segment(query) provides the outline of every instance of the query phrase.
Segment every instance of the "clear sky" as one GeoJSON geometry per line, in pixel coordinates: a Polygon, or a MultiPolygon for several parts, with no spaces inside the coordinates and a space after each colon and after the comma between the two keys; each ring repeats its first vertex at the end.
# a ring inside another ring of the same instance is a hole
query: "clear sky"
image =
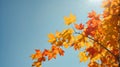
{"type": "MultiPolygon", "coordinates": [[[[67,16],[71,13],[75,14],[77,17],[77,23],[81,23],[79,22],[85,23],[88,19],[86,14],[92,10],[94,10],[98,13],[102,13],[102,8],[101,10],[100,5],[101,1],[91,0],[0,0],[0,67],[31,67],[32,62],[33,62],[29,56],[33,53],[34,53],[34,49],[40,49],[42,50],[46,48],[50,49],[50,45],[47,40],[48,40],[47,35],[48,34],[52,32],[54,33],[56,30],[61,31],[67,28],[64,23],[63,16],[67,16]]],[[[53,60],[47,61],[41,66],[45,67],[87,67],[87,63],[80,63],[79,60],[78,56],[78,52],[73,50],[73,48],[67,48],[69,49],[65,49],[65,56],[61,57],[62,56],[57,56],[57,59],[53,60]]]]}

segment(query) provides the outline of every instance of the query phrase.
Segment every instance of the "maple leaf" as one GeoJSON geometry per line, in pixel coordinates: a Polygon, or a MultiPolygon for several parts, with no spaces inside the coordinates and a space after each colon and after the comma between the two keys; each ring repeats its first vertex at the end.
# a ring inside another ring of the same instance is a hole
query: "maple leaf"
{"type": "Polygon", "coordinates": [[[48,42],[53,43],[57,40],[56,39],[54,35],[55,34],[50,33],[49,35],[48,33],[48,38],[49,38],[48,42]]]}
{"type": "Polygon", "coordinates": [[[81,62],[86,62],[88,59],[88,57],[87,57],[85,52],[81,52],[79,53],[80,61],[81,62]]]}
{"type": "Polygon", "coordinates": [[[59,52],[60,56],[64,56],[64,49],[63,51],[60,47],[59,50],[59,52]]]}
{"type": "Polygon", "coordinates": [[[88,13],[88,17],[90,18],[94,18],[96,16],[96,12],[95,11],[91,11],[93,12],[88,13]]]}
{"type": "Polygon", "coordinates": [[[64,17],[65,23],[66,25],[70,25],[72,23],[76,22],[76,16],[74,16],[71,12],[70,17],[65,17],[67,16],[64,17]]]}
{"type": "Polygon", "coordinates": [[[74,24],[74,25],[77,30],[81,30],[85,27],[84,26],[83,24],[79,24],[78,26],[78,24],[74,24]]]}
{"type": "Polygon", "coordinates": [[[34,54],[34,58],[37,58],[35,59],[40,58],[42,57],[42,52],[40,50],[36,49],[35,51],[37,52],[34,54]]]}
{"type": "Polygon", "coordinates": [[[46,55],[48,56],[48,60],[51,60],[53,57],[52,53],[50,52],[46,55]]]}
{"type": "Polygon", "coordinates": [[[52,46],[52,51],[54,54],[58,54],[58,52],[59,48],[56,46],[52,46]]]}
{"type": "Polygon", "coordinates": [[[94,56],[97,51],[95,48],[90,46],[90,47],[86,49],[87,53],[88,51],[90,55],[93,56],[94,56]]]}

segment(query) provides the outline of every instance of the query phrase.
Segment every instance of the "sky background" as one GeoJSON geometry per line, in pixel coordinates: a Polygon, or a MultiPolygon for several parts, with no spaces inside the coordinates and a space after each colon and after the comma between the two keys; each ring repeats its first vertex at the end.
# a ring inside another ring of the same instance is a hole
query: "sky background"
{"type": "MultiPolygon", "coordinates": [[[[48,42],[48,40],[47,35],[52,32],[53,33],[55,33],[56,30],[61,31],[64,29],[68,28],[64,23],[63,17],[66,16],[67,16],[71,13],[73,13],[77,18],[77,23],[81,23],[80,22],[84,23],[88,20],[87,15],[91,10],[95,10],[98,13],[102,13],[102,10],[100,6],[101,2],[100,0],[58,0],[0,0],[0,67],[31,67],[32,62],[33,62],[30,57],[30,55],[36,51],[33,50],[38,49],[44,50],[45,48],[49,49],[51,45],[48,42]]],[[[65,55],[61,57],[62,56],[57,56],[57,59],[49,60],[51,61],[47,61],[41,66],[46,67],[87,67],[87,63],[82,62],[82,63],[79,62],[78,53],[79,55],[78,51],[74,51],[73,48],[67,48],[69,49],[65,49],[65,55]]]]}

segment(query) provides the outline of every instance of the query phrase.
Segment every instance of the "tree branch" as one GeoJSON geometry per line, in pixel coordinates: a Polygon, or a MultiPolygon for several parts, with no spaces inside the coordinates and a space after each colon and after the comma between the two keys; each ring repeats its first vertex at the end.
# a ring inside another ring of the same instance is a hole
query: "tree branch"
{"type": "Polygon", "coordinates": [[[105,49],[111,54],[118,60],[116,56],[117,55],[115,55],[108,49],[96,40],[95,40],[90,37],[87,37],[90,39],[96,42],[102,47],[105,49]]]}
{"type": "MultiPolygon", "coordinates": [[[[118,62],[119,62],[119,58],[118,60],[117,56],[104,46],[102,45],[104,44],[102,44],[96,40],[95,40],[92,38],[88,36],[88,38],[94,41],[95,42],[96,42],[102,47],[106,50],[112,55],[113,55],[118,62]]],[[[74,27],[73,29],[76,35],[77,34],[82,34],[80,33],[75,31],[74,27]]]]}

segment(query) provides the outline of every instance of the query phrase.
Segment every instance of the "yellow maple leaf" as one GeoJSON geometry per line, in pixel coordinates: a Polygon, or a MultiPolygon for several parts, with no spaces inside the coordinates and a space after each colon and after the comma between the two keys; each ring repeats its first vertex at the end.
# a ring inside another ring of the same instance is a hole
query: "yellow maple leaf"
{"type": "Polygon", "coordinates": [[[76,22],[76,16],[71,13],[70,16],[71,17],[65,17],[67,16],[64,17],[65,23],[66,25],[70,25],[72,23],[76,22]]]}
{"type": "Polygon", "coordinates": [[[85,52],[80,52],[79,54],[80,62],[86,62],[88,59],[88,57],[87,57],[85,52]]]}
{"type": "Polygon", "coordinates": [[[49,38],[48,42],[53,43],[57,40],[56,39],[54,35],[55,34],[50,33],[49,35],[48,33],[48,38],[49,38]]]}
{"type": "Polygon", "coordinates": [[[62,35],[63,39],[69,39],[70,35],[73,33],[73,29],[70,28],[62,31],[62,35]]]}

